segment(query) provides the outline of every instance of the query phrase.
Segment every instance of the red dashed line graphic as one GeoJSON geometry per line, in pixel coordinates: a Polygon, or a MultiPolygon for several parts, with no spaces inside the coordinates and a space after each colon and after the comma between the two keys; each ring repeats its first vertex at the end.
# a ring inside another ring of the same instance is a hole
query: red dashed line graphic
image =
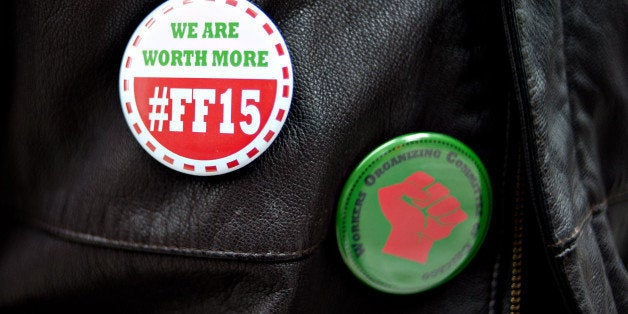
{"type": "Polygon", "coordinates": [[[239,164],[238,160],[234,160],[232,161],[227,163],[227,167],[229,168],[233,168],[239,166],[239,164]]]}
{"type": "Polygon", "coordinates": [[[284,51],[281,45],[282,44],[278,44],[275,46],[277,51],[279,55],[279,56],[283,56],[284,55],[284,51]]]}
{"type": "Polygon", "coordinates": [[[133,126],[137,134],[141,134],[141,130],[138,124],[136,122],[133,126]]]}
{"type": "Polygon", "coordinates": [[[270,130],[264,138],[264,141],[269,142],[270,142],[273,137],[275,134],[271,129],[271,132],[270,130]]]}
{"type": "Polygon", "coordinates": [[[256,18],[257,14],[257,13],[250,8],[247,8],[246,13],[253,18],[256,18]]]}
{"type": "Polygon", "coordinates": [[[154,18],[151,18],[146,24],[145,26],[148,28],[150,28],[155,22],[154,18]]]}
{"type": "Polygon", "coordinates": [[[285,114],[285,110],[281,109],[280,109],[277,115],[276,120],[280,122],[283,120],[285,114]]]}
{"type": "Polygon", "coordinates": [[[268,35],[270,35],[274,32],[273,31],[270,25],[266,23],[266,24],[263,25],[264,30],[266,31],[268,35]]]}
{"type": "Polygon", "coordinates": [[[141,37],[139,36],[138,35],[134,41],[133,46],[136,47],[138,46],[141,40],[141,37]]]}
{"type": "MultiPolygon", "coordinates": [[[[141,55],[125,53],[123,68],[130,72],[120,78],[124,95],[121,93],[124,112],[127,116],[127,120],[137,138],[152,154],[156,159],[160,159],[177,169],[198,173],[204,171],[209,174],[214,173],[218,174],[225,173],[225,169],[234,169],[245,165],[265,151],[280,130],[287,115],[292,91],[291,72],[289,59],[285,59],[288,51],[280,35],[276,34],[272,21],[246,0],[226,0],[220,4],[213,0],[204,0],[213,4],[236,8],[242,14],[249,17],[257,28],[261,27],[273,42],[266,43],[266,50],[274,50],[278,53],[274,56],[281,59],[277,69],[281,68],[281,73],[277,73],[277,92],[280,97],[276,100],[280,107],[275,109],[275,116],[267,116],[267,125],[260,126],[260,132],[246,150],[240,151],[236,154],[226,155],[221,159],[198,159],[183,155],[161,142],[148,127],[140,118],[145,113],[134,98],[138,88],[136,78],[140,76],[132,73],[141,62],[141,55]],[[282,78],[289,81],[279,82],[282,78]]],[[[164,27],[160,23],[170,20],[173,16],[179,17],[179,11],[182,6],[192,7],[195,2],[199,6],[202,1],[190,0],[169,0],[153,12],[142,25],[143,29],[136,32],[127,50],[132,47],[138,51],[154,41],[154,36],[147,36],[149,30],[158,29],[152,26],[164,27]]],[[[162,108],[161,113],[165,112],[162,108]]]]}
{"type": "Polygon", "coordinates": [[[254,148],[248,152],[247,155],[250,158],[254,157],[259,151],[257,148],[254,148]]]}
{"type": "Polygon", "coordinates": [[[283,86],[282,97],[284,98],[288,98],[289,96],[289,86],[285,85],[283,86]]]}

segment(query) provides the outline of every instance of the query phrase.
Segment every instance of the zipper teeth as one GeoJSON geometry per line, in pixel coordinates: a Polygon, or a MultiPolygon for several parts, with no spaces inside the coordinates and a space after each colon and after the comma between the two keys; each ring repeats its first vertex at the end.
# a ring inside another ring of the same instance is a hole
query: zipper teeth
{"type": "Polygon", "coordinates": [[[510,313],[521,313],[522,273],[523,244],[524,240],[524,217],[523,212],[524,204],[522,183],[521,176],[521,163],[517,170],[516,180],[515,203],[513,217],[513,237],[511,261],[512,259],[511,270],[510,299],[510,313]]]}

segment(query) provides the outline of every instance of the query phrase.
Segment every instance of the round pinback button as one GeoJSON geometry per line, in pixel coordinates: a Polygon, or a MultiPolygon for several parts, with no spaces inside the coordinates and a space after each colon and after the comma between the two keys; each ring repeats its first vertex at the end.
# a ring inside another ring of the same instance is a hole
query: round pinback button
{"type": "Polygon", "coordinates": [[[245,0],[168,0],[152,11],[140,24],[131,37],[124,53],[120,69],[119,88],[122,109],[130,130],[142,147],[153,157],[166,166],[183,173],[203,176],[224,174],[245,166],[262,154],[272,143],[282,128],[289,112],[292,97],[293,79],[291,60],[285,41],[275,24],[259,8],[245,0]]]}
{"type": "Polygon", "coordinates": [[[336,219],[337,240],[341,256],[349,268],[361,281],[380,291],[396,294],[410,294],[429,290],[450,280],[467,265],[479,249],[487,232],[492,209],[492,193],[488,174],[478,156],[468,147],[456,139],[443,134],[431,133],[416,133],[397,137],[378,147],[365,158],[351,174],[341,194],[336,219]]]}

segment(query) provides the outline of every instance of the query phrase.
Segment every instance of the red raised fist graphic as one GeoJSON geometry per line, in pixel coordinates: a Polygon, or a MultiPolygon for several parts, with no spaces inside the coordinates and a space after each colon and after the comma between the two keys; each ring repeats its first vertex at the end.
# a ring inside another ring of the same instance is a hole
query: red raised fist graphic
{"type": "Polygon", "coordinates": [[[379,202],[384,215],[391,225],[392,229],[382,252],[402,258],[411,260],[423,264],[427,262],[429,252],[434,242],[449,236],[453,228],[467,218],[466,213],[461,210],[459,201],[454,197],[449,195],[449,191],[446,187],[424,172],[415,172],[400,183],[381,188],[378,192],[379,202]]]}

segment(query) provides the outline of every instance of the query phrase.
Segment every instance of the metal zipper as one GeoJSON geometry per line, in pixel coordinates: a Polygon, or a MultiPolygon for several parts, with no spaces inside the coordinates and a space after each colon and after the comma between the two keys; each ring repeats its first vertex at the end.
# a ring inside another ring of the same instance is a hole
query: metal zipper
{"type": "Polygon", "coordinates": [[[522,285],[522,268],[523,258],[524,228],[524,188],[522,180],[521,159],[521,154],[519,154],[519,159],[516,176],[515,199],[513,214],[513,230],[511,262],[510,295],[510,299],[509,312],[514,314],[521,313],[522,285]]]}
{"type": "Polygon", "coordinates": [[[502,1],[502,8],[507,46],[513,68],[513,76],[515,80],[513,90],[516,101],[519,105],[520,118],[519,123],[522,129],[521,145],[517,153],[515,180],[514,204],[512,216],[512,240],[510,284],[508,309],[510,313],[521,313],[523,284],[524,230],[525,232],[524,222],[525,196],[530,193],[531,203],[535,203],[534,195],[543,195],[533,187],[541,185],[537,184],[532,186],[533,191],[526,191],[530,187],[525,184],[525,179],[534,180],[541,180],[528,169],[535,169],[530,165],[537,158],[535,149],[530,149],[534,144],[534,137],[531,127],[531,109],[523,104],[529,103],[528,96],[524,91],[526,85],[518,33],[516,23],[514,1],[502,1]],[[524,174],[524,166],[527,166],[524,174]]]}

